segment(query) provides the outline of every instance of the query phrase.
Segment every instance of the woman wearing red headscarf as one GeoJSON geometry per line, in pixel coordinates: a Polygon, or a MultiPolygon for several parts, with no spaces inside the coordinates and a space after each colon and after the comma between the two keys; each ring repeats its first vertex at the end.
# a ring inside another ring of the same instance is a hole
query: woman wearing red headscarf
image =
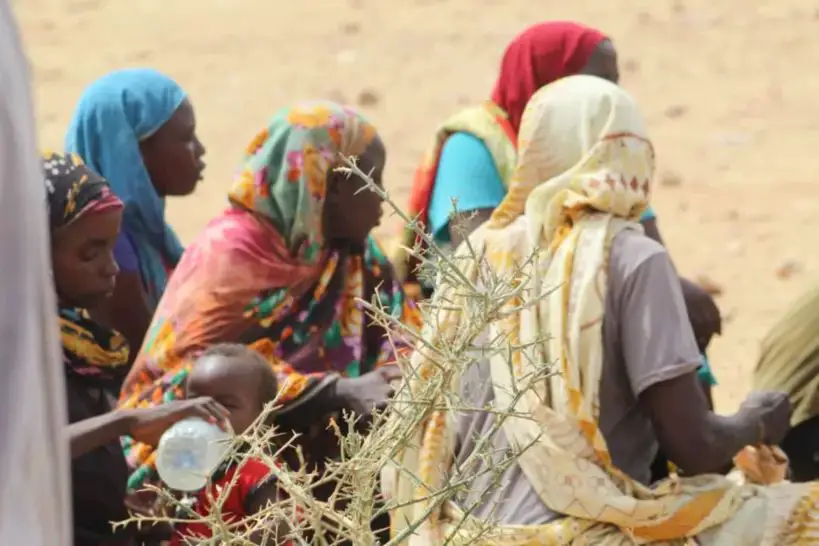
{"type": "MultiPolygon", "coordinates": [[[[456,245],[470,232],[484,221],[504,197],[508,181],[516,162],[516,144],[518,127],[526,105],[531,96],[542,87],[558,79],[579,73],[595,75],[616,83],[619,78],[616,52],[610,40],[599,31],[574,22],[547,22],[534,25],[520,34],[508,45],[503,57],[499,76],[490,101],[460,111],[446,121],[437,132],[434,144],[417,170],[410,197],[409,212],[423,222],[429,234],[439,246],[456,245]],[[453,200],[457,200],[457,213],[453,216],[453,200]]],[[[418,282],[416,264],[403,259],[398,262],[405,267],[410,293],[430,295],[431,289],[418,282]]],[[[406,230],[404,244],[411,247],[415,239],[412,231],[406,230]]]]}
{"type": "MultiPolygon", "coordinates": [[[[576,74],[591,74],[618,83],[619,75],[616,51],[610,39],[599,31],[577,23],[561,21],[536,24],[523,31],[507,47],[502,59],[500,70],[490,101],[459,111],[439,127],[433,146],[416,172],[410,196],[409,213],[421,221],[431,238],[441,247],[456,246],[472,231],[486,220],[503,198],[517,159],[517,131],[527,102],[540,88],[561,78],[576,74]]],[[[713,335],[721,333],[721,317],[713,299],[695,283],[681,279],[690,318],[703,354],[713,335]]],[[[428,298],[433,289],[419,272],[419,262],[402,252],[394,262],[399,273],[404,275],[406,294],[428,298]]],[[[662,243],[653,210],[649,209],[641,219],[647,235],[662,243]]],[[[710,397],[710,388],[715,382],[705,357],[700,375],[710,397]]],[[[403,247],[411,247],[419,241],[409,226],[404,233],[403,247]]]]}

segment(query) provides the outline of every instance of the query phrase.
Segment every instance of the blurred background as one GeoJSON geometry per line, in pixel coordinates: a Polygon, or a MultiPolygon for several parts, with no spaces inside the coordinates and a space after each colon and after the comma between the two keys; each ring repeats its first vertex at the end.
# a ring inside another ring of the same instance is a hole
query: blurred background
{"type": "MultiPolygon", "coordinates": [[[[205,180],[193,198],[169,203],[171,221],[186,242],[225,204],[225,193],[244,147],[277,108],[301,99],[327,98],[356,105],[377,125],[389,149],[385,181],[394,198],[404,203],[415,164],[438,124],[458,107],[488,98],[504,46],[528,24],[550,19],[573,19],[599,28],[611,37],[620,54],[621,82],[640,102],[657,150],[659,165],[652,198],[666,242],[681,274],[711,285],[724,315],[724,334],[711,345],[710,360],[720,383],[714,392],[719,410],[733,409],[747,390],[761,336],[790,302],[819,279],[819,201],[815,173],[819,168],[819,50],[812,40],[819,27],[819,4],[814,0],[659,0],[544,2],[519,0],[141,0],[18,0],[16,8],[35,76],[41,146],[61,149],[64,130],[80,92],[88,83],[112,69],[128,66],[151,66],[165,71],[187,88],[196,109],[200,136],[208,150],[205,180]]],[[[396,230],[394,219],[381,226],[385,233],[396,230]]]]}

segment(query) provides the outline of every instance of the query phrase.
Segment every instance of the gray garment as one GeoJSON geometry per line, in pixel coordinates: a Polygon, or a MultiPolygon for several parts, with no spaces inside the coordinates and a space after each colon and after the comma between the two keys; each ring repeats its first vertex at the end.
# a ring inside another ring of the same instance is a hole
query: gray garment
{"type": "MultiPolygon", "coordinates": [[[[658,443],[650,418],[640,408],[638,396],[650,386],[697,370],[701,359],[688,318],[677,275],[664,248],[644,235],[631,231],[622,231],[612,241],[603,327],[603,367],[600,390],[600,426],[615,465],[635,479],[645,484],[650,481],[650,467],[658,452],[658,443]]],[[[470,490],[458,498],[459,505],[476,516],[507,524],[542,524],[558,517],[544,505],[517,464],[512,464],[500,475],[490,470],[500,468],[509,451],[509,443],[503,432],[497,432],[492,440],[492,456],[470,468],[462,467],[464,461],[474,449],[475,441],[490,434],[495,418],[490,412],[465,412],[458,417],[458,446],[456,450],[456,466],[462,475],[476,476],[470,490]]],[[[464,404],[474,407],[486,407],[494,398],[488,361],[484,359],[472,365],[462,380],[461,389],[464,404]]]]}
{"type": "Polygon", "coordinates": [[[46,197],[37,154],[29,71],[9,1],[0,0],[0,281],[0,342],[3,358],[0,386],[0,545],[70,546],[69,456],[65,430],[67,426],[65,390],[59,345],[56,305],[50,273],[49,242],[46,218],[46,197]]]}

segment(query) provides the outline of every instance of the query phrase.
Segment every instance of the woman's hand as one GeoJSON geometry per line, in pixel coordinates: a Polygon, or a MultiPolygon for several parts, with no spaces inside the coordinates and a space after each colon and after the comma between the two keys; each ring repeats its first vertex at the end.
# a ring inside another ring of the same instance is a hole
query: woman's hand
{"type": "Polygon", "coordinates": [[[129,435],[139,442],[153,446],[157,445],[162,434],[170,427],[182,419],[193,417],[198,417],[217,425],[224,430],[227,430],[227,425],[230,414],[228,410],[210,397],[200,397],[195,399],[174,401],[148,408],[139,408],[131,410],[123,410],[130,412],[129,419],[129,435]]]}
{"type": "Polygon", "coordinates": [[[681,278],[680,280],[683,294],[688,314],[700,351],[705,351],[713,336],[721,334],[721,314],[714,300],[708,292],[699,285],[687,279],[681,278]]]}
{"type": "Polygon", "coordinates": [[[758,427],[758,444],[775,445],[780,444],[790,429],[791,405],[788,395],[783,392],[757,391],[751,392],[739,408],[738,414],[758,427]]]}
{"type": "Polygon", "coordinates": [[[367,416],[377,409],[383,409],[394,392],[393,382],[401,377],[401,372],[398,366],[391,365],[380,368],[355,378],[339,378],[336,384],[336,395],[342,408],[350,411],[359,416],[367,416]]]}

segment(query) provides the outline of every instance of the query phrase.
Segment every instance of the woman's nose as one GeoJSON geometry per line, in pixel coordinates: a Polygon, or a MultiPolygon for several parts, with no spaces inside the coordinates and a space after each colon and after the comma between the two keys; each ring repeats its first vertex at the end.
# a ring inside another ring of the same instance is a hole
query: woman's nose
{"type": "Polygon", "coordinates": [[[112,277],[118,275],[120,269],[113,255],[114,254],[110,254],[108,259],[107,259],[102,271],[103,275],[107,277],[111,276],[112,277]]]}
{"type": "Polygon", "coordinates": [[[200,140],[197,137],[196,142],[196,157],[199,158],[203,157],[206,153],[206,149],[200,140]]]}

